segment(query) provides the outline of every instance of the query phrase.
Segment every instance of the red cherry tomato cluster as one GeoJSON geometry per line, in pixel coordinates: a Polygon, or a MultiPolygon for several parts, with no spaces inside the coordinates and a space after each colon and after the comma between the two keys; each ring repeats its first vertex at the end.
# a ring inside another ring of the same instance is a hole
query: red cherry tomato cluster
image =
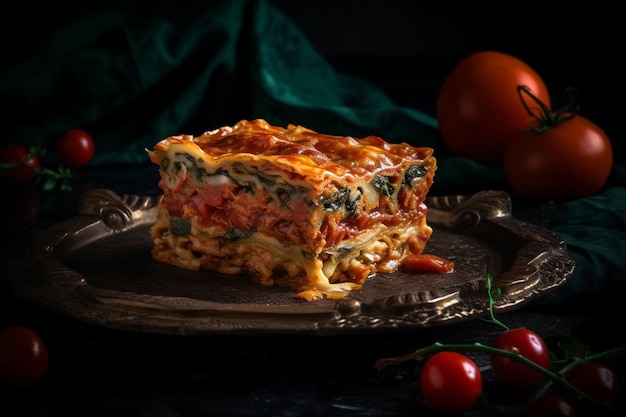
{"type": "MultiPolygon", "coordinates": [[[[482,393],[483,381],[480,370],[469,356],[458,351],[438,349],[424,364],[420,376],[420,389],[426,404],[437,411],[447,413],[462,413],[471,409],[478,401],[482,393]]],[[[572,390],[562,389],[547,393],[532,404],[526,412],[529,417],[551,416],[556,417],[601,415],[603,406],[609,409],[616,405],[618,397],[617,378],[610,368],[602,364],[594,362],[579,362],[564,374],[564,378],[581,392],[595,400],[595,402],[572,390]]],[[[513,388],[530,388],[536,386],[546,378],[541,369],[547,372],[551,366],[550,352],[544,340],[534,332],[525,328],[516,328],[505,331],[491,346],[475,346],[476,350],[489,352],[492,368],[497,381],[513,388]]],[[[472,346],[461,346],[471,350],[472,346]]],[[[446,349],[443,344],[437,348],[446,349]]]]}
{"type": "Polygon", "coordinates": [[[545,199],[573,198],[590,196],[600,191],[608,179],[613,163],[613,150],[610,140],[601,128],[578,114],[578,106],[573,103],[562,110],[552,112],[549,93],[544,82],[537,72],[518,58],[496,51],[483,51],[471,55],[460,61],[445,78],[439,93],[437,105],[437,118],[442,139],[453,154],[487,164],[503,166],[506,176],[513,191],[522,197],[545,199]],[[520,93],[521,88],[526,96],[520,93]]]}
{"type": "Polygon", "coordinates": [[[46,345],[37,333],[28,327],[17,326],[13,326],[3,329],[0,333],[0,381],[3,385],[18,388],[25,388],[33,386],[41,381],[47,372],[48,366],[48,350],[46,345]]]}
{"type": "Polygon", "coordinates": [[[12,185],[21,186],[31,183],[39,179],[46,179],[48,185],[53,185],[56,180],[67,179],[71,174],[70,170],[86,166],[93,158],[95,150],[93,138],[85,131],[80,129],[70,129],[58,137],[54,144],[54,151],[56,156],[61,164],[58,170],[51,170],[43,166],[42,157],[46,150],[40,146],[30,148],[21,144],[6,145],[0,148],[0,173],[3,180],[12,185]]]}
{"type": "MultiPolygon", "coordinates": [[[[482,375],[472,359],[462,353],[452,352],[439,352],[428,359],[423,367],[420,379],[420,387],[426,403],[436,410],[443,412],[463,412],[472,408],[479,398],[482,391],[482,375]]],[[[518,354],[535,363],[545,368],[550,367],[550,358],[548,348],[542,339],[534,332],[525,328],[516,328],[505,332],[494,342],[493,347],[500,350],[518,354]]],[[[540,382],[545,377],[542,373],[524,364],[502,355],[493,353],[490,356],[492,367],[497,379],[504,384],[514,387],[530,387],[540,382]]]]}

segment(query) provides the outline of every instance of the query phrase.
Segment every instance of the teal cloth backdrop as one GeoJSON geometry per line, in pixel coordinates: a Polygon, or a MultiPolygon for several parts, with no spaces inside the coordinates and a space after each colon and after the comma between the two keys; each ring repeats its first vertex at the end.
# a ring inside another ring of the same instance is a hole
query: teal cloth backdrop
{"type": "MultiPolygon", "coordinates": [[[[17,142],[29,144],[49,140],[68,128],[81,127],[94,134],[97,150],[92,166],[147,163],[146,150],[164,137],[181,133],[196,134],[244,119],[263,118],[275,125],[300,124],[321,132],[357,136],[378,135],[389,141],[405,141],[415,145],[433,147],[439,163],[434,189],[463,190],[506,189],[506,182],[501,168],[485,166],[451,155],[441,141],[431,109],[414,109],[397,105],[381,90],[365,80],[337,72],[313,46],[295,23],[266,1],[234,0],[211,3],[203,9],[180,6],[164,18],[160,10],[146,9],[139,12],[121,7],[40,25],[33,36],[12,43],[12,38],[5,39],[5,59],[0,76],[0,92],[3,121],[0,125],[1,143],[17,142]]],[[[606,189],[592,197],[563,202],[551,220],[550,227],[566,239],[578,267],[569,284],[537,301],[546,305],[572,305],[626,287],[626,169],[616,164],[606,189]]]]}

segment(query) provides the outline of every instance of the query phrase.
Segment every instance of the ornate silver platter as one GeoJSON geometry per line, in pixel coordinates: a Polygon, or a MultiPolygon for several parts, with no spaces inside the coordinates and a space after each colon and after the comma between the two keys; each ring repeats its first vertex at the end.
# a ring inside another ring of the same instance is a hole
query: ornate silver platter
{"type": "Polygon", "coordinates": [[[378,274],[368,278],[363,288],[338,301],[327,299],[309,302],[296,298],[290,290],[277,287],[262,287],[244,276],[227,276],[208,271],[188,271],[155,261],[150,254],[152,244],[149,230],[156,217],[157,198],[132,195],[118,195],[109,190],[97,189],[86,193],[80,205],[81,215],[33,234],[27,256],[17,256],[9,262],[9,284],[20,297],[78,320],[107,327],[143,332],[198,335],[203,334],[301,333],[321,335],[333,335],[391,331],[422,328],[477,318],[489,313],[487,275],[493,276],[492,289],[498,295],[492,299],[495,311],[513,309],[564,284],[573,273],[575,265],[562,238],[549,230],[513,219],[510,198],[505,192],[487,191],[468,196],[428,197],[428,221],[434,231],[425,251],[455,262],[455,272],[444,274],[396,272],[392,274],[378,274]]]}

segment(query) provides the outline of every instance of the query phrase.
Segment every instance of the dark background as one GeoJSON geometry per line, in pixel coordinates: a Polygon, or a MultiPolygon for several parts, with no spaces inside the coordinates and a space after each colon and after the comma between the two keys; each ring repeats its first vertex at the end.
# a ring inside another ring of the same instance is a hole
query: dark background
{"type": "MultiPolygon", "coordinates": [[[[543,77],[552,96],[553,106],[558,107],[566,101],[565,88],[571,86],[577,89],[582,114],[602,127],[612,140],[619,160],[624,153],[624,115],[626,94],[623,78],[623,43],[626,39],[621,11],[615,2],[598,1],[576,4],[569,2],[513,1],[494,2],[381,0],[306,1],[270,0],[295,21],[316,48],[337,71],[367,79],[384,90],[397,103],[434,116],[438,90],[446,75],[456,63],[473,52],[489,49],[509,53],[525,61],[543,77]]],[[[131,14],[166,18],[182,26],[189,22],[196,10],[202,10],[213,2],[126,1],[88,2],[29,0],[12,3],[12,11],[4,11],[0,17],[0,71],[28,54],[33,46],[46,42],[47,35],[68,21],[114,9],[124,10],[131,14]]],[[[11,103],[3,100],[0,108],[10,109],[11,103]]]]}
{"type": "Polygon", "coordinates": [[[271,0],[298,24],[318,49],[338,71],[363,77],[382,87],[397,103],[434,115],[438,90],[448,72],[462,59],[472,53],[483,50],[495,50],[516,56],[531,66],[544,78],[556,108],[566,101],[565,88],[571,86],[577,89],[582,115],[593,121],[604,129],[614,143],[619,159],[624,153],[624,116],[626,93],[622,55],[626,32],[617,7],[609,2],[586,2],[579,5],[571,2],[519,1],[486,2],[420,1],[401,0],[393,1],[354,0],[338,1],[295,2],[286,0],[271,0]]]}

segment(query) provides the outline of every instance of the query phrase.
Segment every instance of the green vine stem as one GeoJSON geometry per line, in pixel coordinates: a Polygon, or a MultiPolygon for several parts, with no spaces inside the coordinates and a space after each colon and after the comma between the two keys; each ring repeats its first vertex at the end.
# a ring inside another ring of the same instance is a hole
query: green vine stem
{"type": "Polygon", "coordinates": [[[35,169],[37,180],[43,180],[43,188],[45,191],[49,191],[55,188],[58,184],[60,189],[63,191],[71,191],[72,187],[69,182],[75,178],[75,172],[71,169],[60,165],[57,170],[51,170],[47,168],[41,168],[35,169]]]}
{"type": "Polygon", "coordinates": [[[43,183],[42,188],[46,191],[51,191],[58,185],[62,191],[71,191],[72,187],[70,183],[76,176],[76,174],[74,170],[61,165],[55,170],[43,167],[36,168],[24,162],[25,163],[11,164],[0,164],[0,171],[3,175],[11,170],[26,167],[33,170],[35,174],[34,181],[43,183]]]}
{"type": "Polygon", "coordinates": [[[494,292],[492,289],[493,280],[493,276],[489,273],[487,276],[487,283],[488,303],[489,319],[483,319],[484,321],[489,322],[501,327],[505,330],[509,330],[509,327],[496,318],[494,312],[494,305],[495,301],[494,296],[500,296],[500,291],[499,289],[494,292]]]}
{"type": "MultiPolygon", "coordinates": [[[[622,355],[626,352],[626,345],[622,345],[614,348],[593,354],[587,354],[584,358],[576,357],[572,358],[570,363],[563,366],[557,373],[553,373],[558,377],[557,381],[553,378],[550,378],[548,382],[541,387],[535,395],[532,401],[535,401],[548,392],[554,382],[557,382],[566,381],[564,377],[565,374],[579,364],[586,361],[589,362],[606,359],[622,355]]],[[[598,402],[587,395],[583,395],[585,398],[593,400],[594,403],[598,404],[598,402]]],[[[574,392],[580,393],[579,389],[574,392]]]]}

